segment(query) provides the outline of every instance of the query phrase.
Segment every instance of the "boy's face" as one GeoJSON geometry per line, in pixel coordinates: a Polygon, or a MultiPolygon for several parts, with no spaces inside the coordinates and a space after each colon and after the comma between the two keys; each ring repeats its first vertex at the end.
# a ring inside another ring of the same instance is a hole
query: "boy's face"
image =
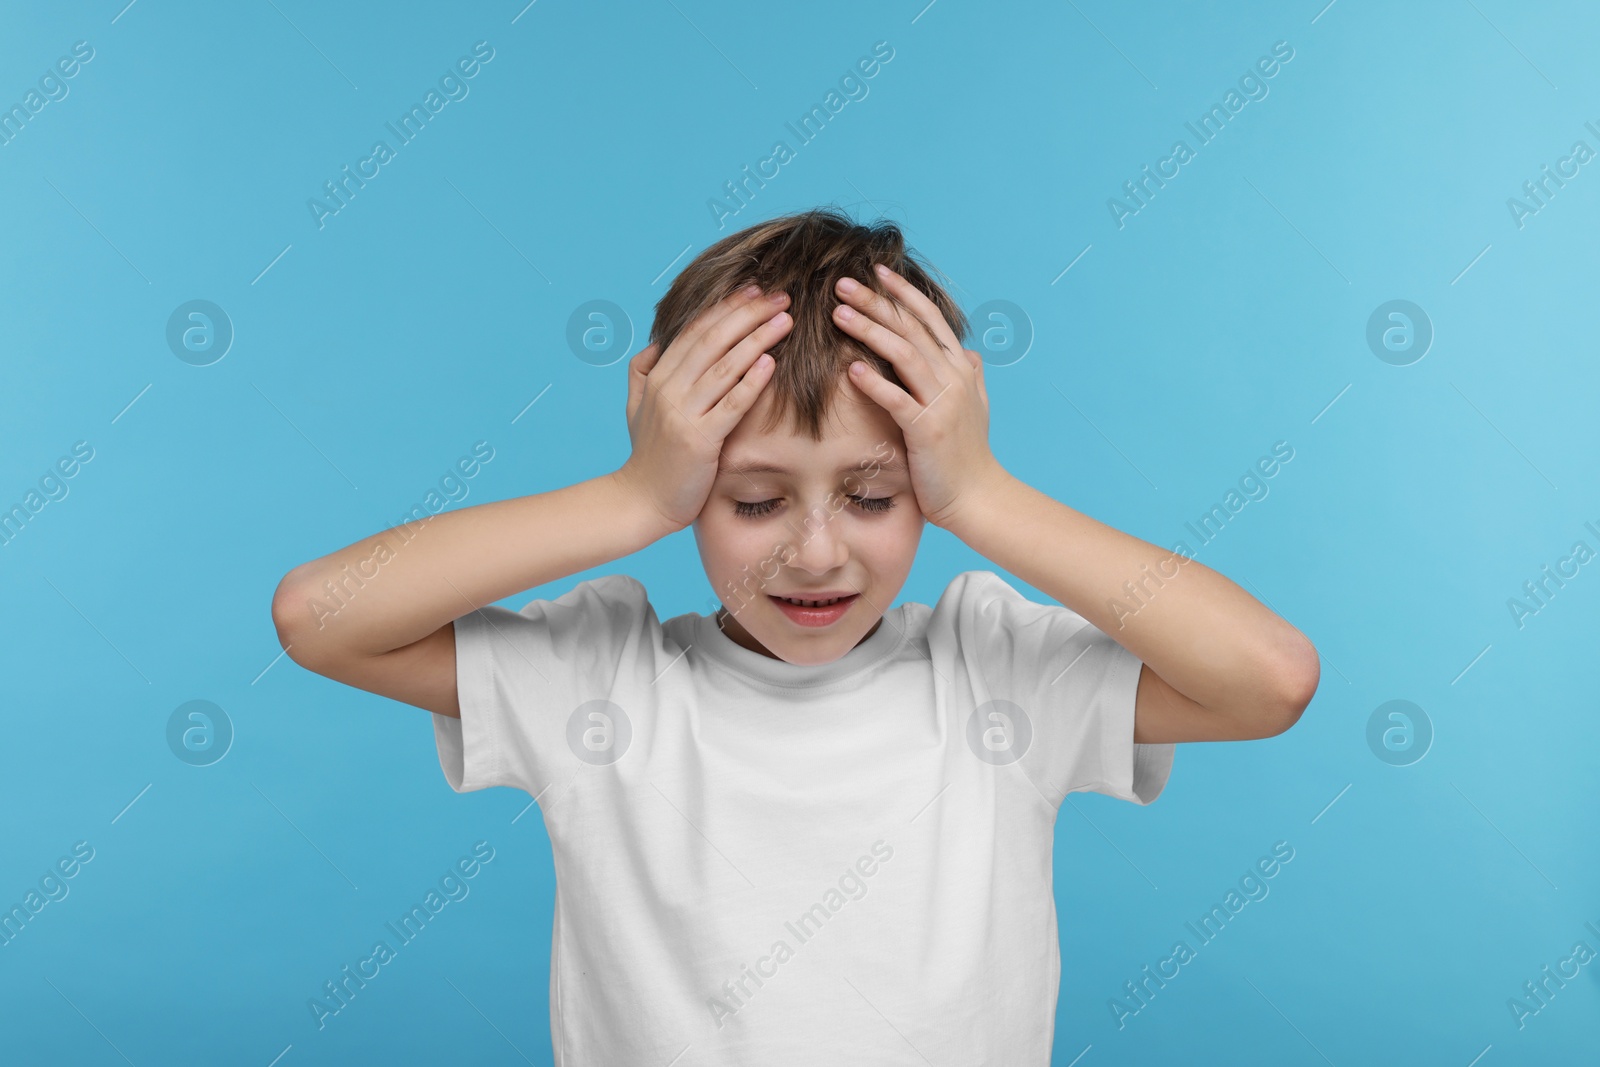
{"type": "Polygon", "coordinates": [[[875,630],[909,574],[925,521],[911,487],[902,433],[891,415],[842,377],[819,442],[785,425],[767,434],[760,431],[774,398],[766,390],[724,441],[720,472],[693,528],[705,571],[724,607],[723,631],[737,643],[756,652],[799,665],[820,665],[837,660],[875,630]],[[830,610],[808,612],[782,604],[781,597],[813,599],[832,593],[848,594],[848,601],[830,610]]]}

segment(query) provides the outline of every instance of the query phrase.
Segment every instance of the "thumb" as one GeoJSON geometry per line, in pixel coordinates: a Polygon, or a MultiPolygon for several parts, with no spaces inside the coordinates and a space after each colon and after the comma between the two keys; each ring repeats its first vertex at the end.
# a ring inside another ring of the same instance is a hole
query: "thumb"
{"type": "Polygon", "coordinates": [[[631,421],[642,399],[645,386],[645,377],[657,362],[660,352],[660,346],[653,341],[633,357],[629,362],[628,385],[628,398],[626,406],[626,417],[631,421]]]}
{"type": "Polygon", "coordinates": [[[657,361],[661,349],[657,342],[651,342],[630,360],[630,372],[636,372],[642,375],[648,374],[657,361]]]}

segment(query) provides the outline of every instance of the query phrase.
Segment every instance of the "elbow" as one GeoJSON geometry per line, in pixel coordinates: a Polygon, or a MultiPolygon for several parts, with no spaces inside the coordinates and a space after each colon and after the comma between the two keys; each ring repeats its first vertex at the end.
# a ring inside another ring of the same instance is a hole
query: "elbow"
{"type": "Polygon", "coordinates": [[[1311,642],[1296,631],[1295,639],[1286,651],[1278,655],[1271,670],[1276,697],[1266,718],[1269,732],[1263,736],[1273,736],[1286,732],[1298,722],[1305,709],[1311,702],[1320,683],[1320,658],[1311,642]]]}
{"type": "Polygon", "coordinates": [[[279,582],[272,597],[271,616],[279,642],[291,659],[303,666],[313,657],[315,646],[314,631],[307,628],[311,620],[313,599],[307,592],[308,564],[303,564],[287,573],[279,582]]]}

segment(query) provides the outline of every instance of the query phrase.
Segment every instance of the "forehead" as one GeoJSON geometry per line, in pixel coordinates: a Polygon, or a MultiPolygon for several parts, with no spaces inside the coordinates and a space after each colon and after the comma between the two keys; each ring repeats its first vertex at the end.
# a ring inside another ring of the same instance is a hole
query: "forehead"
{"type": "Polygon", "coordinates": [[[773,430],[762,430],[770,416],[775,395],[765,391],[723,443],[720,470],[743,469],[747,473],[757,473],[751,468],[767,468],[769,473],[838,473],[868,462],[889,469],[904,461],[903,436],[894,418],[846,379],[842,379],[822,423],[823,439],[819,442],[800,429],[781,420],[773,430]]]}

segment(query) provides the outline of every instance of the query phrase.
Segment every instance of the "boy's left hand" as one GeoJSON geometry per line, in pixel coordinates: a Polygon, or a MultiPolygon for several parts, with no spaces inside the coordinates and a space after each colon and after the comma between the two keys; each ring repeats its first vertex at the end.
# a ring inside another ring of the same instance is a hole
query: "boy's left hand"
{"type": "Polygon", "coordinates": [[[835,289],[843,302],[833,310],[834,324],[887,360],[911,392],[897,386],[859,360],[850,369],[850,382],[894,417],[905,438],[911,480],[920,510],[935,525],[945,527],[1002,471],[988,443],[988,404],[981,355],[963,347],[934,303],[901,275],[880,264],[876,268],[884,286],[907,308],[903,312],[858,279],[840,278],[835,289]]]}

